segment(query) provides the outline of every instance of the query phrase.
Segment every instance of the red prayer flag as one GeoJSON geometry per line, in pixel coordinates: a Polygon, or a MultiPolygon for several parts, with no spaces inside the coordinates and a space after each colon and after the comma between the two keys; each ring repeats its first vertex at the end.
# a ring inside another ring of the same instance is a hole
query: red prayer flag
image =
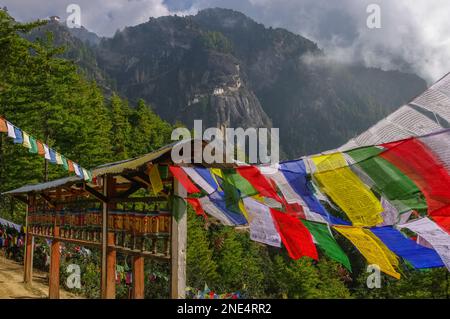
{"type": "Polygon", "coordinates": [[[262,196],[271,198],[281,203],[282,202],[281,198],[277,195],[276,189],[265,176],[261,174],[260,170],[254,166],[241,166],[236,169],[240,175],[246,179],[262,196]]]}
{"type": "Polygon", "coordinates": [[[7,133],[8,131],[6,120],[4,118],[0,118],[0,133],[7,133]]]}
{"type": "Polygon", "coordinates": [[[388,150],[379,155],[383,158],[387,160],[397,167],[413,181],[424,195],[427,203],[430,214],[450,204],[450,176],[436,155],[424,144],[415,138],[412,138],[401,142],[388,143],[381,145],[388,150]]]}
{"type": "Polygon", "coordinates": [[[294,259],[298,259],[305,256],[318,260],[318,253],[311,234],[307,228],[303,224],[300,220],[285,213],[280,212],[274,209],[271,209],[271,213],[275,223],[275,225],[280,235],[282,241],[288,252],[290,257],[294,259]]]}
{"type": "Polygon", "coordinates": [[[172,174],[184,187],[189,194],[194,193],[199,193],[200,191],[190,180],[187,174],[180,167],[174,166],[170,166],[169,168],[172,174]]]}
{"type": "Polygon", "coordinates": [[[196,198],[187,198],[187,201],[195,211],[198,216],[204,216],[206,219],[207,217],[207,216],[204,211],[201,205],[199,200],[196,198]]]}
{"type": "Polygon", "coordinates": [[[434,216],[433,219],[438,225],[439,226],[448,233],[450,234],[450,217],[444,216],[434,216]]]}

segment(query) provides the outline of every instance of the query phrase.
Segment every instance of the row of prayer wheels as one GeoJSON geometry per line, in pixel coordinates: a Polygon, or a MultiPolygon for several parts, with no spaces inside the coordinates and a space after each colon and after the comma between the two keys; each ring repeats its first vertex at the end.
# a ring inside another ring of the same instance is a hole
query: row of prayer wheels
{"type": "MultiPolygon", "coordinates": [[[[171,216],[169,212],[143,212],[115,211],[110,211],[108,215],[108,227],[110,231],[121,232],[128,232],[136,234],[150,234],[169,233],[171,224],[171,216]]],[[[34,213],[29,215],[28,223],[31,226],[52,227],[55,223],[62,228],[77,229],[101,229],[102,225],[102,214],[100,210],[90,209],[83,212],[55,212],[34,213]]]]}
{"type": "Polygon", "coordinates": [[[134,213],[119,211],[111,211],[109,213],[108,226],[111,231],[122,231],[140,234],[147,234],[168,233],[170,232],[171,218],[170,213],[166,212],[158,212],[146,213],[140,212],[134,213]]]}

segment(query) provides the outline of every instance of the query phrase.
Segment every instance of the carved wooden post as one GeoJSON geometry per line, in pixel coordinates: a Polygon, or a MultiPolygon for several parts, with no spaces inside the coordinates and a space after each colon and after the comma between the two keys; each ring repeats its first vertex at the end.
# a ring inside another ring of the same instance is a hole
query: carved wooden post
{"type": "MultiPolygon", "coordinates": [[[[103,204],[102,225],[102,299],[115,299],[115,279],[116,257],[116,250],[113,248],[108,248],[115,245],[115,236],[114,232],[108,232],[108,216],[112,204],[104,202],[103,204]]],[[[115,181],[112,177],[104,176],[103,179],[103,194],[108,199],[112,198],[114,194],[115,181]]]]}
{"type": "MultiPolygon", "coordinates": [[[[107,238],[107,213],[108,207],[106,202],[103,202],[102,207],[102,246],[101,253],[102,251],[101,272],[101,296],[104,300],[106,298],[107,266],[107,247],[108,243],[107,238]]],[[[103,194],[106,198],[108,196],[107,192],[108,190],[107,186],[108,180],[106,175],[102,177],[103,189],[103,194]]]]}
{"type": "Polygon", "coordinates": [[[24,283],[28,284],[32,283],[32,278],[33,258],[33,241],[34,243],[33,237],[30,233],[29,226],[29,217],[30,207],[33,207],[34,203],[32,196],[28,194],[28,203],[26,209],[26,236],[25,240],[24,273],[24,283]]]}
{"type": "Polygon", "coordinates": [[[49,287],[49,299],[59,299],[59,295],[60,265],[60,242],[55,238],[60,236],[59,226],[57,226],[55,221],[54,232],[54,237],[51,244],[50,261],[49,287]]]}
{"type": "MultiPolygon", "coordinates": [[[[187,211],[180,211],[172,213],[183,217],[177,222],[173,216],[172,218],[171,233],[171,299],[185,299],[186,275],[186,255],[187,233],[187,211]]],[[[174,194],[186,199],[187,193],[183,186],[175,178],[174,183],[174,194]]]]}
{"type": "Polygon", "coordinates": [[[144,299],[145,289],[145,285],[144,264],[144,258],[145,257],[136,255],[133,258],[133,299],[144,299]]]}

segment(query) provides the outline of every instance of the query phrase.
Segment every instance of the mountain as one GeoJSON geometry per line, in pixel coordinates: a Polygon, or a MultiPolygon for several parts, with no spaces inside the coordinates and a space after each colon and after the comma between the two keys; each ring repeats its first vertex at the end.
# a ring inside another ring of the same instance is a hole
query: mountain
{"type": "MultiPolygon", "coordinates": [[[[204,126],[255,127],[280,127],[281,146],[286,157],[292,158],[335,148],[363,131],[426,89],[426,82],[415,75],[392,71],[386,71],[355,65],[345,65],[331,61],[312,41],[283,29],[266,27],[241,13],[232,10],[215,8],[204,10],[193,16],[173,16],[150,18],[148,22],[119,31],[111,38],[103,38],[95,46],[89,45],[89,52],[95,53],[95,62],[88,63],[100,79],[132,102],[142,98],[151,105],[160,116],[173,123],[179,120],[191,128],[194,119],[204,119],[204,126]]],[[[74,38],[77,34],[71,33],[67,37],[74,38]]],[[[78,63],[83,64],[82,58],[78,63]]]]}

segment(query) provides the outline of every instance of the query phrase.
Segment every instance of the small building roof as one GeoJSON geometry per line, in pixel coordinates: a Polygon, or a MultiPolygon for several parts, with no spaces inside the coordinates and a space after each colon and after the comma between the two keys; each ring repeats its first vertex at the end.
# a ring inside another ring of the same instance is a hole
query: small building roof
{"type": "MultiPolygon", "coordinates": [[[[126,171],[131,171],[136,170],[143,166],[147,163],[155,161],[162,158],[167,154],[170,153],[173,148],[178,142],[173,143],[165,146],[153,152],[131,159],[105,164],[98,166],[91,171],[94,178],[100,176],[108,174],[113,174],[118,175],[123,173],[126,171]]],[[[71,176],[44,183],[23,186],[17,189],[2,193],[2,195],[20,195],[34,192],[36,193],[53,190],[59,188],[76,184],[81,182],[85,182],[83,179],[76,176],[71,176]]],[[[193,143],[195,140],[187,140],[181,143],[193,143]]]]}

